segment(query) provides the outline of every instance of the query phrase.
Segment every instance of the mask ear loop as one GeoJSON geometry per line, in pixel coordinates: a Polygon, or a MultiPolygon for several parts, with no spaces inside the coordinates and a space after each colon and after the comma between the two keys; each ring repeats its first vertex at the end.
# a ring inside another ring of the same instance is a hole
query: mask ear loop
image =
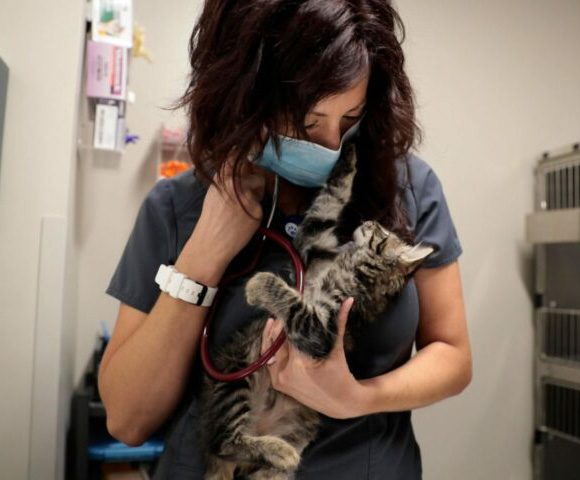
{"type": "MultiPolygon", "coordinates": [[[[273,172],[275,174],[274,181],[274,189],[272,197],[272,202],[268,219],[264,228],[269,229],[273,220],[274,215],[276,210],[279,192],[279,177],[277,173],[273,172]]],[[[257,159],[256,152],[248,154],[248,161],[253,164],[256,163],[257,159]]],[[[261,239],[262,243],[266,240],[266,235],[264,234],[261,239]]]]}
{"type": "MultiPolygon", "coordinates": [[[[274,216],[274,215],[277,205],[279,186],[279,182],[278,175],[279,174],[275,173],[275,179],[273,196],[272,205],[270,211],[269,217],[265,228],[269,229],[274,216]]],[[[266,238],[265,233],[262,237],[262,243],[266,238]]]]}

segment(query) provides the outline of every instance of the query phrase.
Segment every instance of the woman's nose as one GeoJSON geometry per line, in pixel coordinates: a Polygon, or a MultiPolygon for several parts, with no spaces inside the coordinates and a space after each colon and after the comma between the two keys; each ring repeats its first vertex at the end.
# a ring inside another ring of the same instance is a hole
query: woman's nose
{"type": "Polygon", "coordinates": [[[327,148],[334,150],[338,150],[340,146],[342,136],[345,132],[345,129],[341,129],[340,127],[333,127],[320,132],[316,132],[316,135],[313,139],[314,142],[327,148]]]}

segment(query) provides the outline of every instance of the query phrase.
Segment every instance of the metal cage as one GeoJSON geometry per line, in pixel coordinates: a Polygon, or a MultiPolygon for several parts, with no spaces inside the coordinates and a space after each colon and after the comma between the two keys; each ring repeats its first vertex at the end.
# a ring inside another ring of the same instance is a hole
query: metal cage
{"type": "Polygon", "coordinates": [[[534,480],[580,480],[580,143],[571,147],[555,152],[545,153],[535,169],[535,212],[526,217],[527,240],[534,244],[535,260],[535,399],[534,480]]]}
{"type": "Polygon", "coordinates": [[[575,144],[570,147],[551,152],[545,152],[535,168],[536,186],[535,194],[536,198],[535,211],[580,208],[580,144],[575,144]]]}
{"type": "Polygon", "coordinates": [[[543,425],[546,431],[563,437],[575,442],[580,443],[580,385],[576,384],[568,385],[552,380],[547,380],[544,384],[544,392],[543,425]]]}
{"type": "Polygon", "coordinates": [[[544,360],[562,360],[577,363],[580,367],[580,310],[552,308],[538,308],[536,318],[536,337],[538,341],[537,350],[544,360]]]}

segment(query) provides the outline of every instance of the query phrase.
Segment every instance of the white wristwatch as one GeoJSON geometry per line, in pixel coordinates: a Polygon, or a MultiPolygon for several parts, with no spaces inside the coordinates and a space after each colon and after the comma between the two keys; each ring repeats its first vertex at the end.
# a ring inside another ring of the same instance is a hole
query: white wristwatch
{"type": "Polygon", "coordinates": [[[161,264],[155,277],[155,281],[163,292],[167,293],[174,298],[183,300],[192,304],[200,306],[210,306],[217,292],[218,288],[205,285],[188,278],[183,274],[177,271],[173,265],[167,265],[161,264]]]}

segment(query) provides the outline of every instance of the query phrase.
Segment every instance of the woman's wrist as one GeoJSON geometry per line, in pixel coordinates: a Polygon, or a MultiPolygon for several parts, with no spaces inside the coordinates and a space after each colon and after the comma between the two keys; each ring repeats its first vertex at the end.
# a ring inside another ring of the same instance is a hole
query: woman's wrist
{"type": "Polygon", "coordinates": [[[210,287],[217,287],[229,263],[229,261],[216,255],[212,255],[210,251],[201,244],[190,237],[175,263],[175,268],[181,273],[192,279],[205,284],[210,287]]]}
{"type": "Polygon", "coordinates": [[[357,412],[357,416],[368,415],[373,414],[378,412],[376,399],[377,391],[376,385],[371,377],[368,379],[357,380],[358,386],[355,393],[356,398],[353,403],[356,405],[357,412]]]}

